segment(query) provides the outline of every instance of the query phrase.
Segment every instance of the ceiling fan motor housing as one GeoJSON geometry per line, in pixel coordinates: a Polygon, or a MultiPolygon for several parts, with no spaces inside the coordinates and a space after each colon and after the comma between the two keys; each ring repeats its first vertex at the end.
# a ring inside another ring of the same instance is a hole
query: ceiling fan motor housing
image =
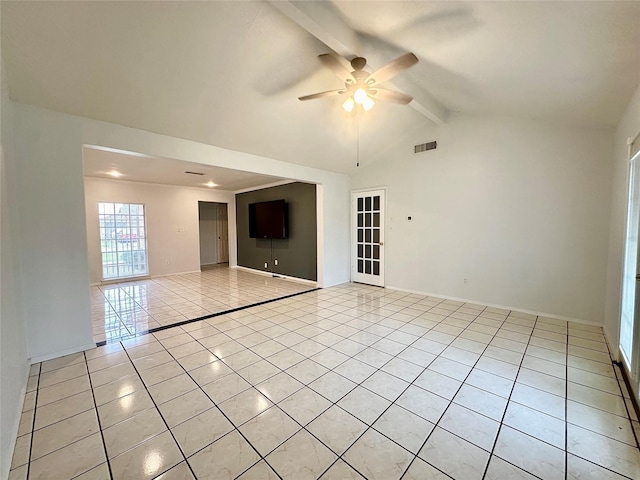
{"type": "Polygon", "coordinates": [[[359,70],[363,70],[366,65],[366,59],[362,57],[356,57],[350,62],[353,69],[357,71],[359,70]]]}

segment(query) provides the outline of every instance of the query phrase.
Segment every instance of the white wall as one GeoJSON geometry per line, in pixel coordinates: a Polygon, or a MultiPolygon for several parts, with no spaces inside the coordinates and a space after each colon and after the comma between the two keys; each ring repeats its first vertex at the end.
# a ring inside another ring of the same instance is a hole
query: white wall
{"type": "Polygon", "coordinates": [[[22,268],[23,286],[25,299],[23,307],[27,325],[27,354],[34,362],[94,346],[92,332],[87,259],[87,247],[82,169],[82,150],[83,122],[78,117],[66,122],[57,122],[54,114],[47,115],[14,102],[14,131],[16,162],[16,187],[18,194],[17,210],[20,241],[18,253],[22,268]]]}
{"type": "Polygon", "coordinates": [[[615,131],[614,144],[613,166],[614,170],[610,219],[608,259],[605,314],[605,333],[610,344],[614,348],[616,356],[619,342],[621,287],[624,248],[626,232],[626,222],[628,195],[628,184],[629,162],[627,138],[632,138],[640,132],[640,85],[639,85],[615,131]]]}
{"type": "Polygon", "coordinates": [[[17,214],[21,241],[19,253],[24,275],[23,283],[28,289],[28,300],[24,302],[28,331],[28,355],[37,360],[88,347],[92,341],[89,294],[89,271],[82,164],[82,145],[96,145],[157,156],[207,164],[322,184],[325,192],[324,200],[323,261],[319,268],[324,274],[322,287],[349,281],[349,214],[346,207],[349,195],[349,180],[346,176],[198,143],[15,103],[14,107],[16,164],[16,185],[18,192],[17,214]]]}
{"type": "Polygon", "coordinates": [[[611,182],[612,129],[583,129],[510,118],[452,115],[448,122],[440,127],[422,124],[391,148],[381,153],[372,165],[367,159],[352,178],[352,189],[385,186],[387,191],[386,284],[390,286],[601,323],[603,319],[611,182]],[[413,154],[413,145],[437,139],[438,150],[413,154]]]}
{"type": "Polygon", "coordinates": [[[200,271],[200,261],[198,201],[227,203],[230,222],[229,231],[230,263],[233,267],[236,263],[235,195],[230,192],[183,187],[84,177],[90,281],[93,284],[102,282],[102,271],[97,206],[99,202],[141,203],[145,205],[148,250],[149,274],[153,276],[200,271]],[[184,228],[184,231],[177,232],[177,227],[184,228]]]}
{"type": "Polygon", "coordinates": [[[19,242],[16,220],[15,160],[12,142],[12,104],[7,95],[3,64],[0,73],[1,78],[0,163],[0,291],[1,298],[0,307],[0,376],[1,380],[0,397],[0,478],[7,478],[9,470],[18,427],[27,380],[29,364],[26,349],[24,317],[22,308],[21,271],[17,256],[19,242]]]}

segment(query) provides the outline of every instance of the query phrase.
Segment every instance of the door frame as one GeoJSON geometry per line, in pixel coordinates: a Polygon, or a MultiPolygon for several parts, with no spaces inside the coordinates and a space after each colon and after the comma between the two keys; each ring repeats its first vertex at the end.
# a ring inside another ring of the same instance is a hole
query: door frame
{"type": "Polygon", "coordinates": [[[623,259],[621,294],[620,301],[620,323],[618,333],[617,355],[619,362],[629,381],[629,385],[636,400],[640,399],[640,239],[637,240],[636,251],[636,262],[633,280],[630,279],[626,268],[629,243],[628,239],[632,234],[640,238],[640,220],[636,222],[636,232],[630,231],[633,214],[640,215],[640,208],[634,208],[634,199],[640,204],[640,184],[634,181],[636,176],[640,176],[640,150],[632,155],[632,141],[629,140],[627,194],[627,209],[623,259]],[[627,358],[622,346],[621,329],[623,317],[625,282],[633,281],[634,300],[633,311],[633,325],[631,333],[631,344],[630,359],[627,358]]]}
{"type": "Polygon", "coordinates": [[[230,252],[229,251],[229,242],[228,213],[228,204],[224,203],[220,203],[217,208],[216,217],[216,225],[218,240],[218,264],[223,263],[229,263],[230,252]]]}
{"type": "Polygon", "coordinates": [[[386,284],[386,256],[385,251],[386,233],[387,187],[374,187],[351,190],[350,213],[350,278],[352,282],[357,282],[354,278],[356,272],[357,262],[357,224],[356,197],[365,193],[369,193],[382,192],[381,211],[380,243],[381,249],[380,261],[381,279],[380,284],[358,281],[358,283],[364,283],[384,288],[386,284]]]}
{"type": "Polygon", "coordinates": [[[231,251],[229,237],[229,203],[220,201],[202,200],[197,200],[198,218],[198,229],[199,251],[199,262],[200,266],[216,265],[222,263],[230,263],[231,251]],[[202,204],[213,205],[215,210],[215,221],[214,219],[215,231],[214,246],[216,261],[209,263],[202,263],[202,250],[201,225],[200,210],[202,204]],[[220,211],[225,210],[226,218],[223,220],[226,225],[226,234],[224,242],[222,241],[220,229],[220,211]],[[220,258],[221,243],[226,243],[227,260],[221,263],[221,256],[220,258]]]}

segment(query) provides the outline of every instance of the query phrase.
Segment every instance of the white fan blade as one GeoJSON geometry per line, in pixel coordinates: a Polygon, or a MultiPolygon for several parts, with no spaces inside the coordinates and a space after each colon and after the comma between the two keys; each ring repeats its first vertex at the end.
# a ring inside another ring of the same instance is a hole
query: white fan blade
{"type": "Polygon", "coordinates": [[[369,75],[365,81],[366,85],[375,85],[387,81],[402,71],[409,68],[419,62],[418,59],[413,53],[408,53],[400,57],[399,57],[376,71],[369,75]]]}
{"type": "Polygon", "coordinates": [[[343,89],[337,89],[339,90],[334,90],[317,93],[300,97],[299,96],[299,100],[304,101],[319,98],[336,95],[340,95],[346,93],[347,90],[343,89]]]}

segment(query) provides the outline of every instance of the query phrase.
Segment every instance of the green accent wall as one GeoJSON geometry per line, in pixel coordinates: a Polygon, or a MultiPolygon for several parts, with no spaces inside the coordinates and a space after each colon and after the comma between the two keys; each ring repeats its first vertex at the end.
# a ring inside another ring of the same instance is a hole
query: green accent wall
{"type": "Polygon", "coordinates": [[[316,185],[297,182],[284,185],[257,190],[236,195],[237,249],[238,265],[258,270],[315,281],[317,280],[317,227],[316,204],[316,185]],[[288,206],[288,239],[258,239],[249,237],[248,204],[279,199],[284,199],[288,206]],[[276,259],[279,265],[274,265],[276,259]]]}

